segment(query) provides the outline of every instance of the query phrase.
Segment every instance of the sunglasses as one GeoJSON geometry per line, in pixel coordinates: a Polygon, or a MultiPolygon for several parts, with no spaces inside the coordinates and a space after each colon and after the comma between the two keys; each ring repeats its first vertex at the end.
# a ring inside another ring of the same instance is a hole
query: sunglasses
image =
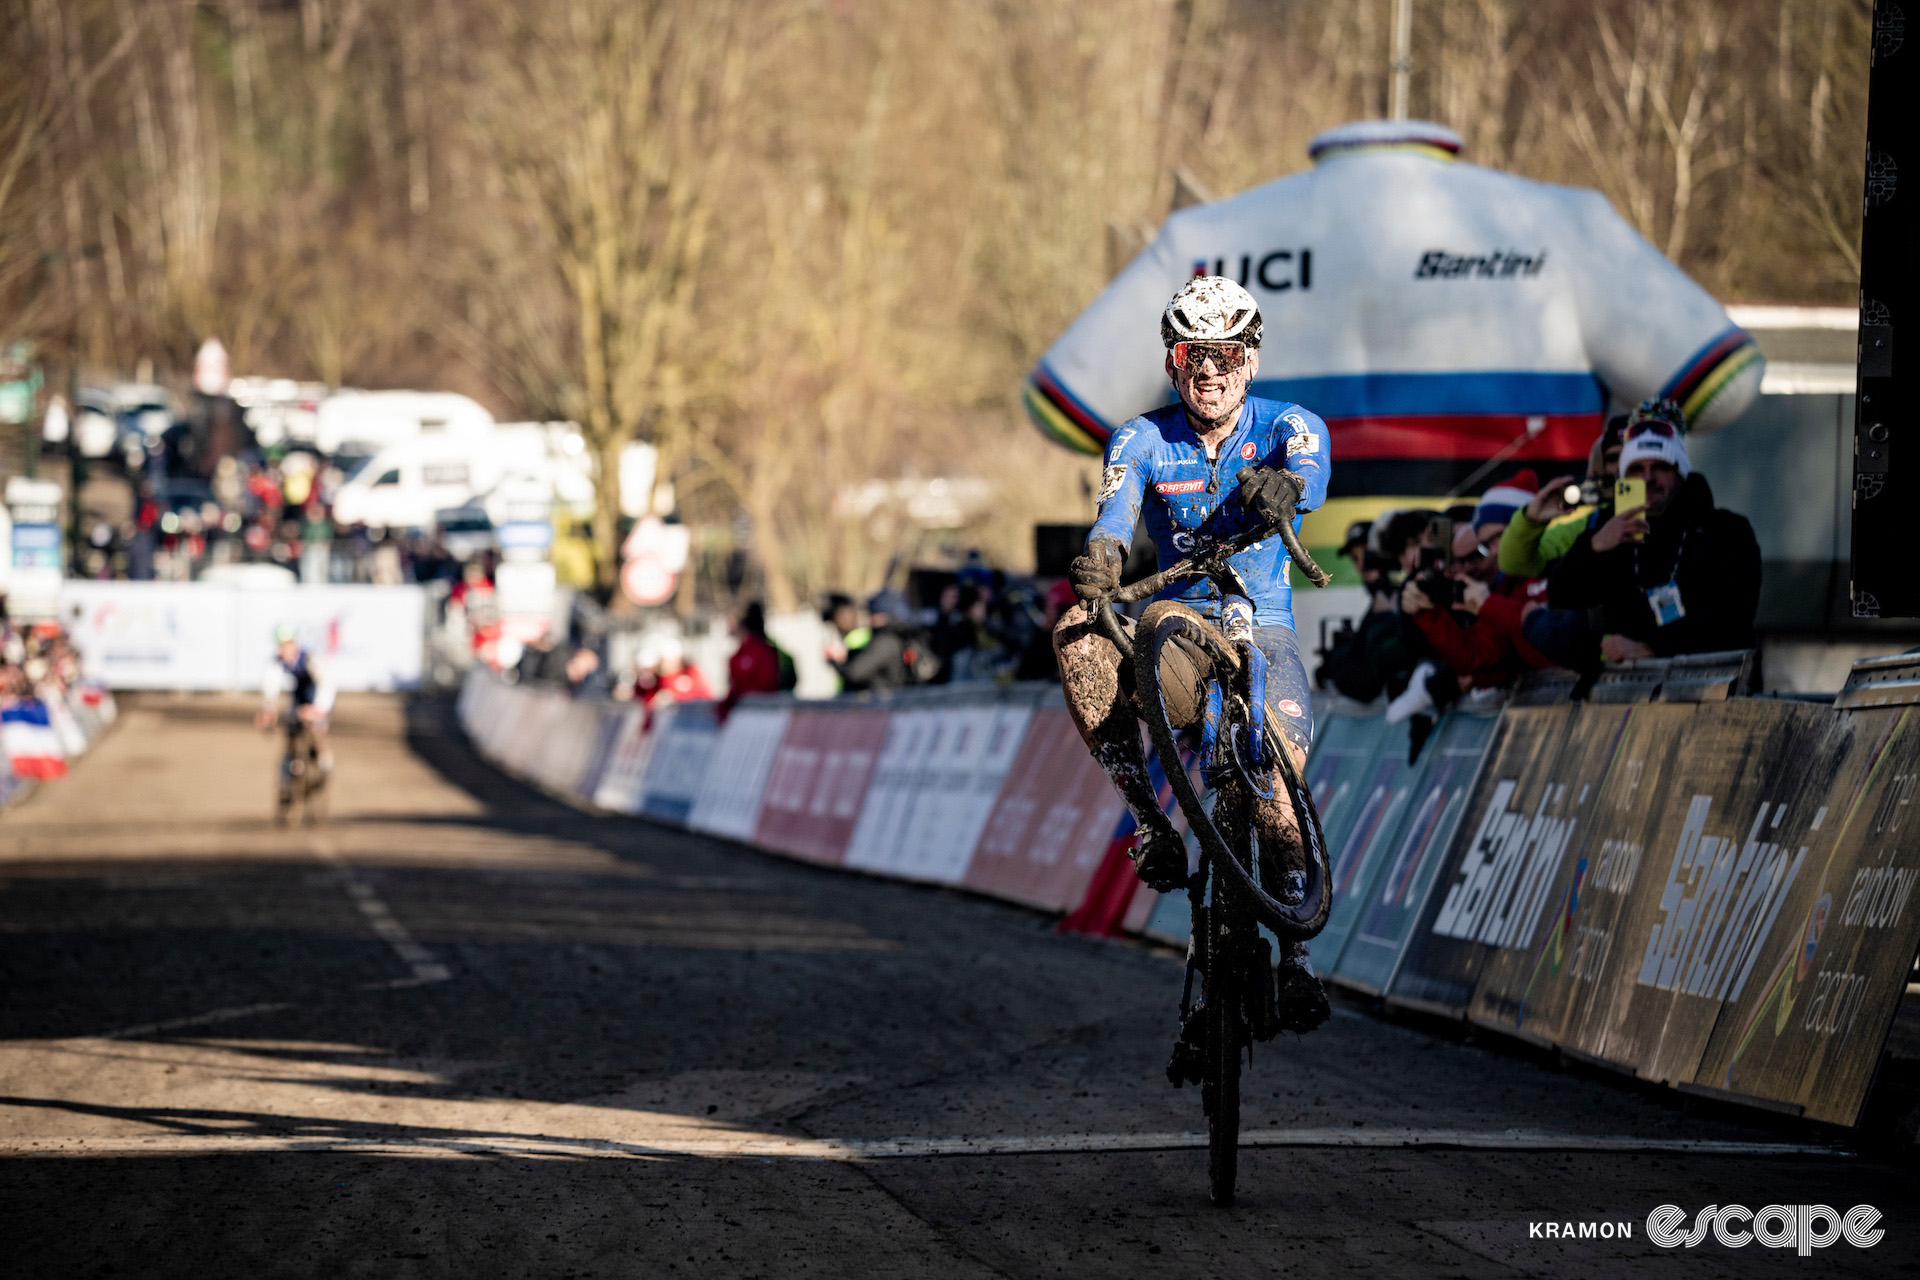
{"type": "Polygon", "coordinates": [[[1236,341],[1181,341],[1172,346],[1172,359],[1175,367],[1184,372],[1198,372],[1210,358],[1218,372],[1227,373],[1236,371],[1247,365],[1248,349],[1244,343],[1236,341]]]}
{"type": "Polygon", "coordinates": [[[1679,430],[1671,423],[1656,419],[1650,419],[1630,424],[1625,430],[1625,437],[1629,439],[1648,434],[1669,438],[1673,438],[1679,435],[1679,430]]]}

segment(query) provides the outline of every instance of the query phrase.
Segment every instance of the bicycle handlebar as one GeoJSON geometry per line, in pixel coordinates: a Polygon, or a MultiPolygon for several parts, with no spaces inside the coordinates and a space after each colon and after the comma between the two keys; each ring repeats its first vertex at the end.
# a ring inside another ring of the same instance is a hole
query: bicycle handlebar
{"type": "Polygon", "coordinates": [[[1300,543],[1289,519],[1274,525],[1261,526],[1201,550],[1170,567],[1128,586],[1119,588],[1102,599],[1089,602],[1108,637],[1130,661],[1132,654],[1131,647],[1113,605],[1131,603],[1147,598],[1173,583],[1191,577],[1208,575],[1226,566],[1231,557],[1270,536],[1278,535],[1293,561],[1316,587],[1326,587],[1331,579],[1300,543]]]}

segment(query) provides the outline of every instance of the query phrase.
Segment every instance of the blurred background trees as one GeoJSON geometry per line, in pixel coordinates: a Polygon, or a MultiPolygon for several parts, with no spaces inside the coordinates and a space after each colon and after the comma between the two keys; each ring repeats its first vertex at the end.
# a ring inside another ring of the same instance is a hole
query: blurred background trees
{"type": "MultiPolygon", "coordinates": [[[[950,536],[1020,564],[1031,521],[1086,517],[1085,466],[1048,447],[1022,421],[1015,396],[1022,372],[1174,204],[1180,184],[1222,196],[1301,167],[1315,131],[1386,108],[1390,0],[1028,0],[940,6],[893,0],[182,0],[0,0],[0,295],[8,337],[35,338],[52,368],[185,370],[202,336],[221,336],[240,371],[364,386],[435,386],[475,393],[504,417],[573,418],[602,451],[636,434],[659,445],[682,511],[712,556],[745,549],[776,608],[831,586],[870,587],[925,536],[926,479],[949,479],[950,536]]],[[[1462,132],[1469,159],[1601,190],[1654,242],[1727,300],[1853,302],[1869,9],[1866,0],[1416,0],[1412,110],[1462,132]]]]}

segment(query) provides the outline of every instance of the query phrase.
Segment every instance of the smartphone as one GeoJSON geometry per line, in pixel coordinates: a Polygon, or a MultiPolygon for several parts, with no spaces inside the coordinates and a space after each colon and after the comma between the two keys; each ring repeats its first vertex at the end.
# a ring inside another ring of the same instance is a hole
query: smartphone
{"type": "MultiPolygon", "coordinates": [[[[1647,499],[1644,479],[1622,477],[1616,480],[1614,495],[1614,510],[1616,514],[1624,513],[1637,507],[1644,507],[1647,499]]],[[[1641,518],[1645,518],[1645,513],[1641,512],[1641,518]]]]}

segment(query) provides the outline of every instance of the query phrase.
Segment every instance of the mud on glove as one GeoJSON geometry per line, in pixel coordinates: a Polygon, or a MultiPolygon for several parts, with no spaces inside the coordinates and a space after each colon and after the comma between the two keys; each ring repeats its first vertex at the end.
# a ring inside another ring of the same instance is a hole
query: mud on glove
{"type": "Polygon", "coordinates": [[[1297,502],[1305,489],[1305,479],[1283,468],[1245,468],[1238,475],[1238,496],[1242,506],[1264,524],[1275,525],[1292,522],[1297,502]]]}
{"type": "Polygon", "coordinates": [[[1126,550],[1116,541],[1101,538],[1089,544],[1087,553],[1071,562],[1069,576],[1076,596],[1083,600],[1093,600],[1109,594],[1119,588],[1126,550]]]}

